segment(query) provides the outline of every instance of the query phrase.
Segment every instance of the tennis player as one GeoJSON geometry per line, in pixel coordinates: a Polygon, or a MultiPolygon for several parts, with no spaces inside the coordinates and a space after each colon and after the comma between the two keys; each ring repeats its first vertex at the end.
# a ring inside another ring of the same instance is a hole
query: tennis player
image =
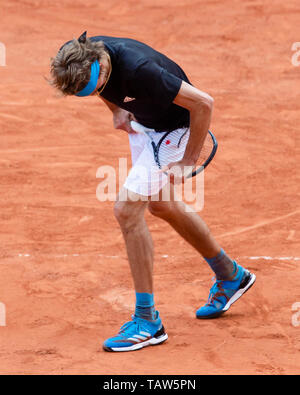
{"type": "MultiPolygon", "coordinates": [[[[210,291],[208,302],[196,311],[196,318],[205,319],[218,317],[222,314],[253,285],[256,277],[229,257],[211,234],[206,224],[195,211],[187,210],[184,202],[175,200],[173,186],[170,201],[162,200],[162,190],[171,183],[160,177],[161,173],[155,164],[153,152],[148,138],[135,132],[130,124],[133,119],[145,127],[154,129],[151,137],[157,142],[162,132],[171,131],[168,142],[169,150],[164,150],[164,160],[170,169],[176,164],[185,175],[185,168],[196,163],[209,128],[213,106],[213,99],[206,93],[192,86],[184,71],[172,60],[143,43],[131,39],[100,36],[88,38],[85,31],[80,37],[64,44],[51,63],[51,84],[65,95],[74,95],[80,98],[97,94],[112,112],[114,127],[126,131],[129,136],[133,166],[115,204],[114,212],[123,233],[136,294],[135,312],[131,320],[123,325],[118,334],[106,340],[103,345],[105,351],[126,351],[137,350],[149,345],[162,344],[168,337],[154,303],[153,284],[153,248],[151,236],[144,218],[144,213],[147,208],[152,214],[165,220],[192,246],[196,249],[214,271],[216,280],[210,291]],[[157,200],[151,199],[154,195],[158,196],[157,200]]],[[[182,176],[173,176],[172,183],[182,182],[182,176]]]]}

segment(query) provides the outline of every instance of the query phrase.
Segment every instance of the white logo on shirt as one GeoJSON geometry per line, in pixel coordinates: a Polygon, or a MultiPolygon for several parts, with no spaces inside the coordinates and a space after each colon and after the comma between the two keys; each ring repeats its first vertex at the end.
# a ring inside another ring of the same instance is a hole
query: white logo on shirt
{"type": "Polygon", "coordinates": [[[135,100],[137,99],[133,98],[126,96],[123,101],[125,103],[130,102],[135,100]]]}

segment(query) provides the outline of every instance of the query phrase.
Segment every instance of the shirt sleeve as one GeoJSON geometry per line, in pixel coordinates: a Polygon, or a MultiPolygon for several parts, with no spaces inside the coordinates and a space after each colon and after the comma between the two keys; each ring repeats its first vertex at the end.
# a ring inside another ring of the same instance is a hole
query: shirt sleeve
{"type": "Polygon", "coordinates": [[[171,105],[178,93],[182,83],[182,80],[159,65],[152,61],[146,61],[137,68],[134,74],[132,82],[135,92],[135,97],[141,99],[147,99],[164,106],[167,107],[171,105]]]}

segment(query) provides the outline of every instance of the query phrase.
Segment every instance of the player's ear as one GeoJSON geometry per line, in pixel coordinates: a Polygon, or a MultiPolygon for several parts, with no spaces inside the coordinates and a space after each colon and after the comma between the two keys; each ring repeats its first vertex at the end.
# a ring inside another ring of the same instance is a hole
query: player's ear
{"type": "Polygon", "coordinates": [[[85,33],[82,33],[78,39],[79,43],[85,43],[87,38],[87,31],[83,32],[85,33]]]}

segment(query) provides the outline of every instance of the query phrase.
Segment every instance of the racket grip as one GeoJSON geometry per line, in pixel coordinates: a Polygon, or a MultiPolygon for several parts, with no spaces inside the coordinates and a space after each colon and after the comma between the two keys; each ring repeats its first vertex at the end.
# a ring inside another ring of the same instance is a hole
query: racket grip
{"type": "Polygon", "coordinates": [[[154,129],[148,128],[133,120],[131,121],[130,122],[131,128],[136,132],[141,134],[150,133],[148,132],[153,132],[156,130],[154,129]]]}

